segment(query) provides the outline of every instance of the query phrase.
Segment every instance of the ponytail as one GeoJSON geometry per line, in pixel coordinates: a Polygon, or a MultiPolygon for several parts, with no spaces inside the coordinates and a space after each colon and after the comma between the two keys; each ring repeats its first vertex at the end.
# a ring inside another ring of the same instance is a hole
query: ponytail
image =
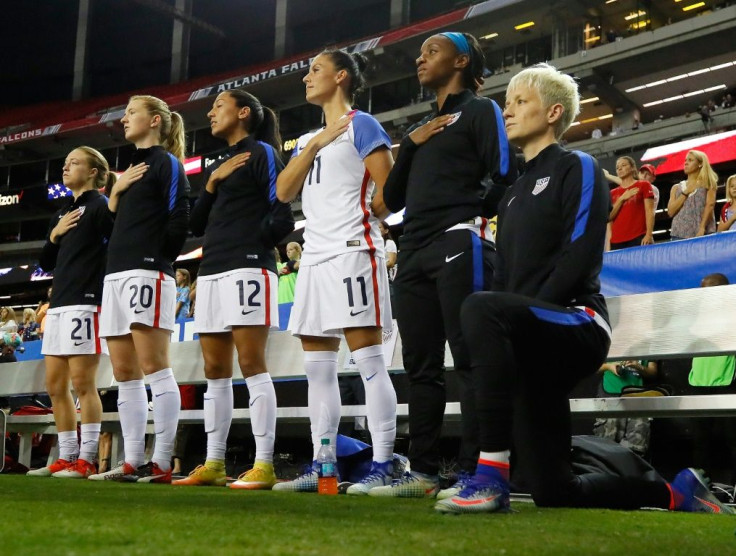
{"type": "Polygon", "coordinates": [[[262,141],[270,145],[280,154],[282,153],[282,143],[279,128],[278,120],[274,112],[270,108],[263,106],[258,98],[251,94],[241,89],[231,89],[226,92],[235,100],[237,106],[240,108],[248,107],[250,110],[250,115],[245,124],[247,132],[253,136],[256,140],[262,141]]]}
{"type": "Polygon", "coordinates": [[[171,128],[169,133],[166,137],[162,137],[162,144],[167,151],[168,151],[181,161],[184,161],[186,149],[186,140],[184,124],[182,117],[178,112],[171,112],[171,128]]]}
{"type": "Polygon", "coordinates": [[[470,52],[469,57],[469,61],[463,72],[463,86],[477,93],[483,85],[484,81],[483,73],[485,68],[485,55],[476,38],[472,35],[468,33],[462,33],[468,43],[470,52]]]}
{"type": "Polygon", "coordinates": [[[184,161],[186,146],[186,139],[183,119],[179,113],[171,111],[167,103],[156,97],[148,95],[136,95],[130,98],[130,101],[139,100],[144,104],[148,112],[153,115],[157,115],[161,118],[160,135],[161,145],[168,151],[181,161],[184,161]]]}
{"type": "Polygon", "coordinates": [[[106,159],[98,150],[88,146],[81,146],[76,149],[84,153],[90,168],[97,169],[98,173],[95,179],[94,187],[98,190],[104,190],[105,194],[108,196],[117,179],[116,175],[110,171],[109,165],[106,159]]]}
{"type": "Polygon", "coordinates": [[[365,89],[366,83],[363,73],[367,67],[368,61],[364,55],[357,53],[349,54],[341,50],[335,49],[324,50],[320,55],[329,57],[335,67],[336,71],[345,70],[349,77],[348,85],[346,92],[351,106],[355,101],[355,96],[365,89]]]}

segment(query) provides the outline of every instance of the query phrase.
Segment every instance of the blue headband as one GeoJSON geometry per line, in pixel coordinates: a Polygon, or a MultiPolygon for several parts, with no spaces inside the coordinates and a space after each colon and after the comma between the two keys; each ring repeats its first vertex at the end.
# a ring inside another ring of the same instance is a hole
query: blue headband
{"type": "Polygon", "coordinates": [[[471,52],[470,50],[470,46],[466,38],[462,33],[456,32],[444,32],[439,34],[445,37],[452,41],[456,48],[459,53],[470,56],[471,52]]]}

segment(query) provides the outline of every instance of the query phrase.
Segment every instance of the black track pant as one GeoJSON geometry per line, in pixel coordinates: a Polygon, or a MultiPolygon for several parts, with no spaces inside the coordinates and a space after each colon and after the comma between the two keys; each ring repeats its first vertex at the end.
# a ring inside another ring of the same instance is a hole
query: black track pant
{"type": "Polygon", "coordinates": [[[400,250],[398,257],[398,273],[394,283],[396,312],[403,345],[403,360],[409,381],[409,417],[410,439],[409,456],[413,470],[429,474],[437,474],[440,463],[439,441],[443,422],[446,399],[444,368],[445,340],[449,344],[461,386],[460,397],[462,416],[462,440],[458,462],[462,470],[473,471],[477,458],[477,426],[474,407],[475,398],[471,388],[470,359],[460,328],[460,309],[463,302],[472,292],[489,288],[492,277],[493,247],[469,230],[455,230],[443,234],[429,245],[417,250],[400,250]]]}
{"type": "Polygon", "coordinates": [[[535,502],[539,506],[597,507],[632,510],[643,506],[669,508],[670,494],[666,483],[599,473],[576,475],[572,472],[570,461],[571,446],[569,393],[575,384],[598,369],[605,359],[610,343],[608,336],[590,317],[581,311],[540,302],[527,297],[509,293],[484,292],[471,295],[462,306],[462,327],[470,352],[479,428],[480,450],[491,452],[508,450],[513,442],[516,462],[521,466],[535,502]]]}

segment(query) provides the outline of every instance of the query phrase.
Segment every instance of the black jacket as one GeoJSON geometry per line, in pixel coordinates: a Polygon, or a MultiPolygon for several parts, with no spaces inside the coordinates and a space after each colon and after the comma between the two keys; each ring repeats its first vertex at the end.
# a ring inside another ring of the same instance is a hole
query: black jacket
{"type": "Polygon", "coordinates": [[[248,136],[228,149],[226,154],[208,168],[208,173],[205,179],[225,161],[236,154],[250,151],[251,157],[246,163],[218,185],[215,194],[210,194],[204,189],[192,210],[190,228],[195,236],[205,236],[199,275],[210,275],[240,268],[265,268],[276,273],[276,267],[273,248],[294,229],[294,220],[289,204],[281,203],[276,197],[276,177],[283,170],[284,165],[277,153],[270,145],[248,136]]]}
{"type": "Polygon", "coordinates": [[[395,164],[384,187],[384,200],[391,211],[396,212],[405,207],[404,234],[401,239],[401,250],[420,248],[454,225],[478,216],[492,216],[483,206],[488,187],[481,181],[489,174],[495,185],[511,184],[517,177],[515,157],[509,145],[500,108],[492,99],[477,96],[468,89],[456,95],[448,95],[441,110],[428,116],[408,132],[440,115],[455,114],[459,117],[439,133],[418,147],[408,135],[402,140],[395,164]]]}
{"type": "Polygon", "coordinates": [[[610,202],[609,189],[596,160],[585,153],[568,151],[555,143],[542,150],[534,159],[527,161],[525,172],[507,191],[500,203],[496,239],[496,266],[494,270],[493,290],[516,293],[565,307],[583,305],[591,308],[608,320],[607,308],[600,290],[599,274],[601,269],[610,202]]]}
{"type": "Polygon", "coordinates": [[[107,207],[107,199],[96,190],[83,192],[76,200],[70,199],[69,204],[60,210],[52,217],[40,259],[40,266],[45,271],[54,273],[52,296],[50,300],[50,308],[75,305],[100,305],[104,275],[107,246],[113,223],[111,215],[107,207]],[[50,240],[50,234],[62,216],[79,208],[84,209],[76,227],[70,229],[53,244],[50,240]]]}
{"type": "Polygon", "coordinates": [[[182,164],[160,145],[144,149],[139,149],[134,153],[131,165],[145,162],[150,166],[142,178],[121,195],[114,218],[114,224],[108,251],[107,274],[137,269],[155,270],[174,276],[172,263],[179,255],[187,235],[189,211],[189,184],[182,164]]]}

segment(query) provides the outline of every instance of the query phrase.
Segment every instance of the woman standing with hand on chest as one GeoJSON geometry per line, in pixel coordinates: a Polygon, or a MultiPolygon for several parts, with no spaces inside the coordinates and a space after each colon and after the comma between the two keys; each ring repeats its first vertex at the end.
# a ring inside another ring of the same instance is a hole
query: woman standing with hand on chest
{"type": "Polygon", "coordinates": [[[180,408],[180,394],[169,360],[170,335],[174,329],[176,298],[176,288],[172,264],[180,252],[187,234],[189,208],[188,197],[189,186],[182,163],[185,149],[184,125],[181,116],[156,97],[142,95],[131,97],[122,120],[126,139],[137,147],[131,165],[113,187],[108,207],[114,222],[109,244],[102,304],[100,335],[107,339],[114,376],[119,384],[118,407],[124,442],[125,460],[123,464],[103,474],[92,475],[89,479],[165,483],[171,483],[171,458],[180,408]],[[146,424],[148,417],[148,405],[144,377],[148,378],[153,400],[153,413],[156,441],[152,461],[144,462],[146,424]]]}

